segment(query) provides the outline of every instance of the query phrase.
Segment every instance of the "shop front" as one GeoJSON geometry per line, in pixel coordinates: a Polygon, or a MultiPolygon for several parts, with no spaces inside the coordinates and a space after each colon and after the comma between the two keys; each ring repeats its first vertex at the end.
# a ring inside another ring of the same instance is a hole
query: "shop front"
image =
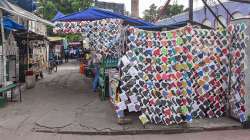
{"type": "Polygon", "coordinates": [[[20,77],[19,77],[21,82],[25,82],[25,75],[26,77],[29,72],[27,71],[32,71],[33,74],[36,79],[41,78],[43,78],[43,71],[47,69],[48,61],[48,52],[49,43],[45,36],[34,34],[36,33],[30,32],[18,32],[14,34],[17,40],[17,44],[19,48],[19,58],[20,68],[19,73],[20,71],[20,77]]]}

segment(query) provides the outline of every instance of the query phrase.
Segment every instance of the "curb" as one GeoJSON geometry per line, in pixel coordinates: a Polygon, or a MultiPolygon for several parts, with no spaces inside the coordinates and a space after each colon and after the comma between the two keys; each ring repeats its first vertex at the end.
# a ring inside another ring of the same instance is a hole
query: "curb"
{"type": "Polygon", "coordinates": [[[198,127],[192,128],[178,128],[160,129],[148,129],[138,130],[134,130],[114,131],[116,130],[112,131],[71,131],[59,130],[37,129],[33,129],[34,132],[49,133],[66,134],[85,135],[133,135],[152,134],[174,134],[189,133],[193,133],[209,131],[216,131],[231,130],[235,130],[244,129],[240,126],[231,126],[227,127],[222,127],[204,128],[200,127],[199,129],[198,127]]]}

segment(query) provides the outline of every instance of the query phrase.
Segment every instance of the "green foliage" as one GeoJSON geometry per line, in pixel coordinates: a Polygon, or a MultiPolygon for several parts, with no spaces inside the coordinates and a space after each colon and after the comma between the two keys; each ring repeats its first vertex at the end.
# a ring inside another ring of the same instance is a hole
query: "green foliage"
{"type": "MultiPolygon", "coordinates": [[[[93,0],[36,0],[39,2],[37,6],[37,14],[44,18],[44,19],[51,20],[52,20],[55,15],[56,15],[57,11],[60,11],[65,14],[69,14],[75,12],[89,8],[93,3],[93,0]]],[[[81,36],[79,35],[67,35],[66,38],[70,41],[79,41],[81,38],[81,36]]],[[[52,28],[48,28],[48,34],[49,36],[53,35],[52,28]]]]}
{"type": "Polygon", "coordinates": [[[43,11],[42,16],[43,14],[45,18],[50,20],[55,16],[53,14],[57,12],[56,9],[57,9],[55,5],[54,5],[52,1],[47,1],[45,5],[43,7],[45,8],[41,10],[43,10],[42,13],[43,11]]]}
{"type": "Polygon", "coordinates": [[[68,14],[79,11],[89,8],[93,3],[93,0],[38,0],[39,3],[38,8],[38,14],[43,16],[46,19],[51,20],[55,15],[57,11],[60,11],[65,14],[68,14]]]}
{"type": "MultiPolygon", "coordinates": [[[[160,16],[161,19],[164,18],[172,17],[173,16],[181,13],[184,12],[184,6],[182,5],[174,4],[172,5],[168,5],[163,14],[163,15],[160,16]]],[[[154,22],[156,20],[160,13],[160,8],[156,8],[158,7],[154,4],[153,4],[148,8],[150,9],[145,10],[144,13],[144,20],[151,22],[154,22]]]]}
{"type": "Polygon", "coordinates": [[[81,37],[81,35],[79,34],[69,34],[71,35],[66,35],[66,39],[70,42],[72,42],[82,40],[81,37]]]}
{"type": "Polygon", "coordinates": [[[150,5],[149,9],[147,9],[144,11],[144,15],[143,19],[150,22],[154,22],[158,15],[158,13],[157,6],[155,4],[151,4],[153,5],[150,5]]]}
{"type": "Polygon", "coordinates": [[[184,10],[184,6],[182,5],[172,4],[174,5],[169,5],[166,9],[164,13],[163,18],[166,18],[171,17],[178,14],[182,13],[184,10]]]}

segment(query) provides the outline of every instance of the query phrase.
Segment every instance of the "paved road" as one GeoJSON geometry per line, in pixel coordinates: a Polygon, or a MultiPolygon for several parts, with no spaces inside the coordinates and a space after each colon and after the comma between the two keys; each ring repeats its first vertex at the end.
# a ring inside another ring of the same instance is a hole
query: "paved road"
{"type": "Polygon", "coordinates": [[[77,124],[77,120],[81,119],[81,114],[85,112],[87,106],[92,103],[95,103],[95,101],[99,101],[98,94],[91,91],[91,84],[90,79],[84,78],[79,73],[79,65],[75,62],[69,63],[59,67],[58,72],[50,75],[45,74],[45,78],[37,82],[36,87],[32,89],[26,90],[23,93],[23,103],[10,103],[5,107],[0,109],[0,139],[1,137],[1,133],[26,135],[32,131],[35,127],[39,125],[52,128],[54,127],[58,128],[67,126],[73,123],[77,124]]]}
{"type": "Polygon", "coordinates": [[[75,135],[68,135],[70,134],[65,135],[57,134],[37,133],[31,133],[28,135],[23,136],[11,135],[0,135],[0,140],[249,140],[250,138],[250,130],[239,130],[235,131],[215,131],[211,132],[193,133],[180,134],[166,135],[132,135],[112,136],[95,136],[75,135]]]}
{"type": "Polygon", "coordinates": [[[34,132],[37,128],[56,129],[56,130],[61,129],[73,131],[75,130],[88,131],[93,131],[110,130],[114,129],[119,130],[125,130],[124,127],[117,125],[112,108],[108,102],[101,102],[97,93],[93,93],[91,90],[91,83],[90,79],[85,78],[79,74],[79,66],[75,63],[69,63],[59,67],[58,73],[54,73],[50,75],[45,75],[45,79],[38,81],[35,88],[25,91],[23,95],[23,103],[11,103],[4,108],[0,109],[0,140],[16,140],[14,139],[23,140],[62,140],[73,139],[80,140],[97,139],[108,140],[112,139],[116,140],[123,139],[129,140],[146,139],[162,139],[166,140],[170,139],[179,140],[201,140],[199,139],[208,140],[212,139],[225,140],[250,140],[250,132],[246,130],[209,132],[188,134],[166,135],[153,135],[123,136],[95,136],[73,135],[51,134],[34,132]]]}

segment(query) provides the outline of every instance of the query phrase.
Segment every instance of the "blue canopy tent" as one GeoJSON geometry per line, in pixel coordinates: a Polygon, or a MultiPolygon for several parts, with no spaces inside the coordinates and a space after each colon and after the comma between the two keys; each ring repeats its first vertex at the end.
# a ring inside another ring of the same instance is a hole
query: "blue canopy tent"
{"type": "Polygon", "coordinates": [[[134,26],[137,28],[144,29],[142,30],[156,31],[160,31],[164,28],[169,29],[175,29],[181,27],[182,27],[188,24],[188,21],[180,21],[182,22],[177,22],[172,24],[166,25],[161,25],[147,26],[134,26]]]}
{"type": "Polygon", "coordinates": [[[3,20],[4,27],[5,29],[10,30],[25,30],[25,27],[24,26],[17,23],[11,19],[6,17],[4,17],[4,22],[3,20]]]}
{"type": "Polygon", "coordinates": [[[163,25],[154,25],[152,26],[135,26],[135,28],[137,28],[150,31],[160,31],[167,26],[163,25]]]}
{"type": "Polygon", "coordinates": [[[64,14],[59,11],[57,11],[57,13],[53,19],[52,20],[52,21],[56,21],[56,20],[65,16],[64,14]]]}
{"type": "Polygon", "coordinates": [[[147,22],[143,20],[130,17],[126,16],[116,13],[107,10],[95,8],[89,8],[89,9],[82,11],[73,13],[60,18],[58,18],[54,21],[89,21],[105,19],[110,18],[114,18],[121,19],[125,21],[125,23],[127,23],[131,25],[142,26],[154,26],[154,24],[147,22]]]}

